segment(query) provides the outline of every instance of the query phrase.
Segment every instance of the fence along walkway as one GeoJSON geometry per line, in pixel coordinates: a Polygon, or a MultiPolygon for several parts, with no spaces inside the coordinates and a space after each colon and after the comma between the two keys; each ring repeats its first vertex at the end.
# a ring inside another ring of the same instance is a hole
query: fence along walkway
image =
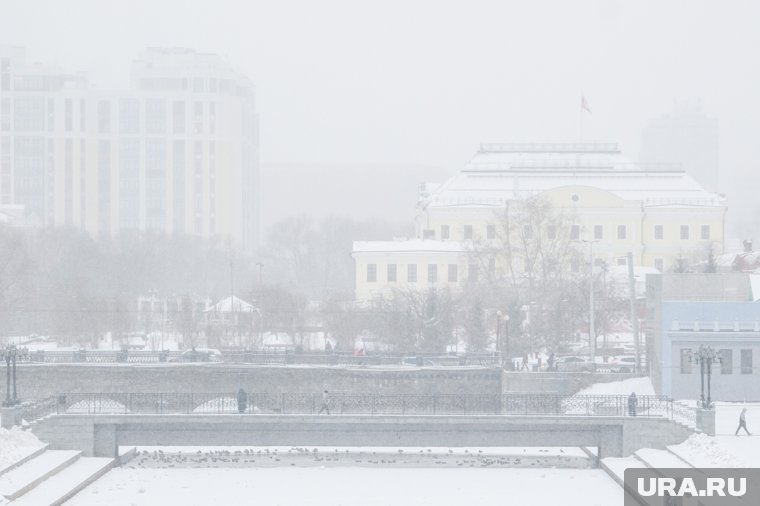
{"type": "MultiPolygon", "coordinates": [[[[391,395],[373,394],[331,393],[327,403],[331,414],[396,415],[495,415],[604,416],[633,416],[669,418],[693,427],[696,417],[695,410],[679,404],[664,396],[639,396],[635,408],[630,410],[627,395],[563,395],[539,393],[518,393],[473,395],[443,394],[420,395],[416,394],[391,395]]],[[[225,414],[231,413],[252,414],[268,413],[281,414],[318,414],[323,404],[321,393],[284,393],[277,395],[258,393],[246,393],[239,401],[236,393],[68,393],[40,401],[38,405],[26,407],[30,420],[49,414],[225,414]]]]}

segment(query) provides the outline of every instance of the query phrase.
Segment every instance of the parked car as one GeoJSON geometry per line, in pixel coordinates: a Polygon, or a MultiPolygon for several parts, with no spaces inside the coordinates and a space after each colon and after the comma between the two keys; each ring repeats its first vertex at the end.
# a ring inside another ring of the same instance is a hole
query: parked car
{"type": "Polygon", "coordinates": [[[610,369],[611,372],[624,373],[629,373],[634,372],[635,368],[636,359],[634,355],[629,356],[628,355],[624,356],[614,357],[605,365],[610,369]]]}
{"type": "Polygon", "coordinates": [[[556,358],[556,370],[561,372],[562,371],[577,372],[594,371],[595,367],[593,363],[592,363],[586,358],[575,356],[565,356],[556,358]]]}

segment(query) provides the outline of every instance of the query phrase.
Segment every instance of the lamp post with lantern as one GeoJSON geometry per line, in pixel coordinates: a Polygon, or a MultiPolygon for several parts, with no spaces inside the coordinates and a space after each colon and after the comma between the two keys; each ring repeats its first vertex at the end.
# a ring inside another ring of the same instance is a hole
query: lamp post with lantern
{"type": "Polygon", "coordinates": [[[719,353],[709,346],[700,345],[698,349],[689,353],[692,362],[700,365],[700,388],[701,386],[700,403],[701,407],[705,409],[710,409],[712,405],[711,396],[711,386],[712,364],[717,363],[722,363],[722,358],[719,353]],[[707,380],[707,398],[705,398],[705,376],[707,380]]]}

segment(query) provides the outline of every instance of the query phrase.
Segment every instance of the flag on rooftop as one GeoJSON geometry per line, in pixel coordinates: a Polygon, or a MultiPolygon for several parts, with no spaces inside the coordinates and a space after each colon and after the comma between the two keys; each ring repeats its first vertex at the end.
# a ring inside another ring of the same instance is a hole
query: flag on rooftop
{"type": "Polygon", "coordinates": [[[582,95],[581,100],[581,109],[584,110],[585,110],[591,114],[591,111],[586,100],[584,95],[582,95]]]}

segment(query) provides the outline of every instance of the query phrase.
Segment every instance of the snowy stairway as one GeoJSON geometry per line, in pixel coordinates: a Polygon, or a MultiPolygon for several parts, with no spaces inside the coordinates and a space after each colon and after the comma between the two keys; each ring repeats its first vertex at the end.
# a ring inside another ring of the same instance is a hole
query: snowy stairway
{"type": "Polygon", "coordinates": [[[58,472],[70,465],[80,457],[81,451],[45,451],[40,454],[28,460],[15,468],[0,476],[0,497],[4,497],[8,500],[13,500],[19,497],[58,472]]]}
{"type": "Polygon", "coordinates": [[[32,459],[37,457],[47,450],[48,445],[44,445],[37,448],[32,449],[25,455],[16,460],[16,461],[9,464],[6,467],[0,468],[0,478],[7,473],[32,459]]]}
{"type": "Polygon", "coordinates": [[[78,458],[71,464],[17,499],[11,502],[9,506],[58,506],[70,498],[104,474],[113,467],[115,460],[111,458],[78,458]]]}
{"type": "Polygon", "coordinates": [[[664,468],[683,468],[692,467],[687,462],[673,453],[667,450],[660,450],[648,448],[635,451],[633,455],[640,460],[648,467],[653,469],[664,468]]]}
{"type": "Polygon", "coordinates": [[[624,470],[630,468],[647,468],[646,464],[634,456],[627,457],[619,458],[611,457],[602,459],[600,464],[602,469],[614,480],[622,487],[624,484],[624,470]]]}

